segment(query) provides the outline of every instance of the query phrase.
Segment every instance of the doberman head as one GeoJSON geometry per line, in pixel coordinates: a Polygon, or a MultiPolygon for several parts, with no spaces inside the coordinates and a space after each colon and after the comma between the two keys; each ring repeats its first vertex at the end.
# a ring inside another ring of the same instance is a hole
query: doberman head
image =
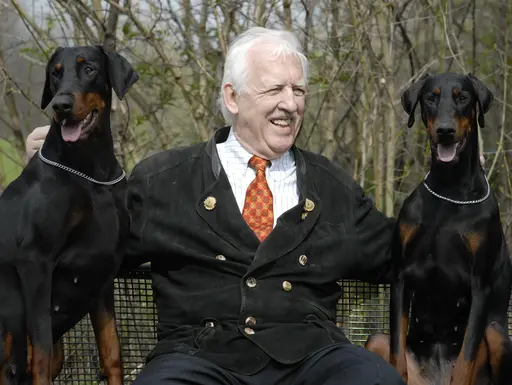
{"type": "Polygon", "coordinates": [[[414,114],[416,106],[420,102],[421,110],[421,117],[430,138],[432,155],[432,162],[438,165],[454,165],[464,158],[471,162],[478,161],[478,125],[483,128],[485,124],[484,114],[490,109],[493,99],[493,94],[484,84],[471,73],[465,76],[453,73],[446,73],[433,76],[426,74],[410,86],[402,95],[401,100],[403,108],[409,116],[408,127],[412,127],[415,121],[414,114]]]}
{"type": "Polygon", "coordinates": [[[58,47],[49,60],[46,70],[46,79],[41,102],[41,108],[45,109],[52,100],[53,120],[60,128],[60,136],[64,142],[71,143],[80,142],[90,137],[100,133],[98,128],[105,128],[105,123],[110,127],[108,123],[111,103],[112,88],[121,100],[132,85],[138,80],[138,76],[126,59],[117,53],[104,50],[101,46],[82,46],[80,47],[58,47]]]}

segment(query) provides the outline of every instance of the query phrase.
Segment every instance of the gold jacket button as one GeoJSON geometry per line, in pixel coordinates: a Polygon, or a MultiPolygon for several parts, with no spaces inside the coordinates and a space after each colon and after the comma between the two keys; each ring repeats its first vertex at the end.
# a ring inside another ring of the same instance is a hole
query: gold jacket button
{"type": "Polygon", "coordinates": [[[299,264],[303,266],[305,266],[307,263],[308,259],[306,255],[301,255],[299,258],[299,264]]]}
{"type": "Polygon", "coordinates": [[[314,202],[309,199],[306,198],[304,206],[304,210],[308,212],[309,212],[313,211],[315,206],[314,202]]]}
{"type": "Polygon", "coordinates": [[[214,209],[216,206],[216,198],[212,196],[208,196],[204,201],[204,205],[205,209],[210,211],[214,209]]]}
{"type": "Polygon", "coordinates": [[[251,288],[255,287],[257,282],[255,278],[251,277],[248,277],[246,281],[246,285],[251,288]]]}
{"type": "Polygon", "coordinates": [[[249,335],[251,335],[255,334],[254,330],[251,328],[248,327],[244,328],[245,333],[249,335]]]}
{"type": "Polygon", "coordinates": [[[291,291],[292,287],[292,284],[288,281],[283,281],[282,286],[285,291],[291,291]]]}
{"type": "Polygon", "coordinates": [[[245,321],[246,325],[255,325],[256,323],[256,319],[254,317],[250,316],[248,317],[247,317],[245,321]]]}
{"type": "Polygon", "coordinates": [[[217,254],[216,259],[221,261],[225,261],[226,259],[224,255],[218,255],[217,254]]]}

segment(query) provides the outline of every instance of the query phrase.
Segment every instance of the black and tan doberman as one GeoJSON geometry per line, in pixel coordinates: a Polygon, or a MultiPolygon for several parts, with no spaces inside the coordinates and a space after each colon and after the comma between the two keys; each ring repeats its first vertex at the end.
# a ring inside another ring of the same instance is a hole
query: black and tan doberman
{"type": "MultiPolygon", "coordinates": [[[[428,383],[458,385],[487,384],[491,366],[494,384],[512,383],[510,378],[503,382],[507,368],[500,360],[507,359],[505,351],[510,349],[507,312],[511,290],[512,268],[501,224],[499,208],[479,161],[478,126],[484,127],[484,115],[492,104],[493,94],[480,80],[471,74],[465,75],[446,73],[435,76],[425,75],[406,90],[402,96],[402,105],[409,116],[408,127],[413,126],[415,107],[420,103],[422,120],[430,139],[431,161],[430,170],[422,182],[405,201],[399,215],[392,248],[393,258],[393,280],[391,284],[389,360],[406,380],[409,376],[406,356],[418,363],[420,377],[430,379],[428,383]]],[[[385,356],[381,337],[371,336],[367,342],[366,347],[385,356]]]]}
{"type": "Polygon", "coordinates": [[[41,106],[44,110],[52,101],[53,117],[49,133],[39,153],[31,159],[18,178],[9,185],[0,197],[0,355],[0,385],[22,383],[49,384],[61,368],[62,353],[58,343],[60,338],[89,312],[98,344],[101,364],[109,385],[122,385],[122,377],[120,345],[115,323],[113,297],[113,281],[122,259],[117,245],[128,232],[129,222],[124,200],[126,182],[125,173],[115,157],[110,124],[112,88],[121,99],[139,77],[125,58],[115,52],[108,52],[99,46],[59,47],[49,60],[41,106]]]}

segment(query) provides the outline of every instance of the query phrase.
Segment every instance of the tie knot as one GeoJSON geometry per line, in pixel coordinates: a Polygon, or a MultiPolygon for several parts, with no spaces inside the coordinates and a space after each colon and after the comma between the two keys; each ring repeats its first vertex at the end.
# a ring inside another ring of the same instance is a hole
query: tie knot
{"type": "Polygon", "coordinates": [[[270,162],[270,161],[259,157],[254,155],[249,161],[249,165],[255,169],[260,171],[264,171],[266,167],[270,162]]]}

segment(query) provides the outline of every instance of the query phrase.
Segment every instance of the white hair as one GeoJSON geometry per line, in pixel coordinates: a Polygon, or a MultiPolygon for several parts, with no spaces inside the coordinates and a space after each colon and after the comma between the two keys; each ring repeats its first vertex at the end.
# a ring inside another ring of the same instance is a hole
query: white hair
{"type": "Polygon", "coordinates": [[[236,37],[229,47],[224,65],[224,71],[220,91],[218,98],[218,104],[225,120],[228,125],[232,125],[234,117],[228,109],[224,101],[223,93],[223,89],[226,83],[231,83],[235,91],[240,94],[247,84],[249,76],[247,56],[250,49],[255,43],[263,41],[273,43],[276,47],[269,52],[268,60],[272,60],[285,54],[293,54],[297,56],[301,63],[305,83],[304,86],[307,86],[308,80],[308,60],[302,51],[301,45],[295,34],[289,31],[265,28],[263,27],[253,27],[236,37]]]}

